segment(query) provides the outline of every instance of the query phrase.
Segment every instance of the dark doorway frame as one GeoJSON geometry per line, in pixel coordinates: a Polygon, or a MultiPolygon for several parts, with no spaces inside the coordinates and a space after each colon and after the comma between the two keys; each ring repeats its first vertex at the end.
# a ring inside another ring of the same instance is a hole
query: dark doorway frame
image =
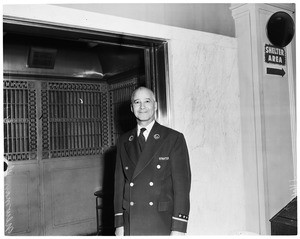
{"type": "MultiPolygon", "coordinates": [[[[161,123],[168,125],[169,123],[169,107],[168,107],[170,92],[169,93],[168,48],[168,42],[164,39],[147,38],[122,34],[100,31],[92,29],[83,29],[72,26],[57,25],[49,23],[29,20],[4,16],[3,19],[3,32],[14,32],[20,34],[53,38],[53,37],[64,40],[79,41],[110,44],[123,46],[144,49],[145,75],[145,80],[144,85],[152,89],[156,96],[158,103],[157,120],[161,123]]],[[[37,214],[41,221],[37,223],[36,230],[31,232],[26,232],[25,234],[33,233],[36,235],[46,235],[47,229],[44,225],[45,215],[44,202],[40,201],[38,206],[40,210],[37,214]]],[[[43,171],[45,163],[38,160],[36,163],[32,164],[29,162],[16,162],[20,168],[24,165],[37,175],[44,175],[44,173],[39,173],[35,170],[43,171]]],[[[109,155],[110,151],[105,153],[103,160],[111,163],[105,165],[106,174],[110,174],[109,178],[110,178],[114,170],[112,158],[113,158],[115,154],[109,155]]],[[[25,77],[27,76],[21,73],[4,72],[4,76],[9,79],[10,77],[25,77]]],[[[46,182],[46,176],[43,176],[36,182],[42,185],[44,180],[46,182]]],[[[31,75],[29,76],[39,80],[42,76],[38,75],[31,75]]],[[[108,203],[104,201],[107,205],[111,203],[111,198],[108,203]]],[[[47,176],[51,170],[47,169],[47,176]]],[[[55,167],[59,168],[58,161],[55,167]]],[[[52,76],[53,80],[59,80],[52,76]]],[[[44,189],[40,192],[44,194],[44,189]]],[[[89,79],[89,81],[93,81],[93,79],[89,79]]]]}

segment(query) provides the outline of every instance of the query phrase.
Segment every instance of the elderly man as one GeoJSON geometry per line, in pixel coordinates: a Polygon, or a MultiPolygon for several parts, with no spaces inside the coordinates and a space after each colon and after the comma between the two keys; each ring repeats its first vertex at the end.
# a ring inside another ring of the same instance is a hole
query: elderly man
{"type": "Polygon", "coordinates": [[[189,197],[191,178],[188,150],[183,134],[161,125],[155,121],[155,113],[157,109],[157,103],[153,92],[149,89],[145,87],[140,87],[132,93],[131,102],[131,110],[135,115],[137,123],[137,127],[121,136],[117,146],[117,153],[115,175],[115,188],[114,203],[116,235],[184,235],[186,231],[190,206],[189,197]]]}

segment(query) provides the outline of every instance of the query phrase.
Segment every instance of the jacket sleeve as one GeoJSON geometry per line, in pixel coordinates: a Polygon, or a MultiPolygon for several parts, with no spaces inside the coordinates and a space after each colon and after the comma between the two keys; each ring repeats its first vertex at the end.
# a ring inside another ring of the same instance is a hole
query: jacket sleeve
{"type": "Polygon", "coordinates": [[[123,199],[124,181],[124,177],[120,153],[121,148],[120,146],[120,142],[118,142],[117,147],[116,165],[115,168],[115,176],[114,195],[114,220],[115,228],[123,226],[124,222],[123,221],[123,209],[122,205],[123,199]]]}
{"type": "Polygon", "coordinates": [[[187,146],[183,134],[180,133],[176,141],[173,149],[171,155],[171,161],[172,179],[174,195],[174,204],[172,220],[172,225],[171,230],[173,231],[186,232],[189,214],[190,206],[190,200],[189,196],[191,184],[191,173],[190,169],[189,156],[187,146]]]}

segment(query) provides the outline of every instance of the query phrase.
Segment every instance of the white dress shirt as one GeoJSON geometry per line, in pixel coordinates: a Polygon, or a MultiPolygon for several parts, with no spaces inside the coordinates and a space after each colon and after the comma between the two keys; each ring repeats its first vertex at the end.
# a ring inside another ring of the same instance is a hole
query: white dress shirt
{"type": "Polygon", "coordinates": [[[145,140],[147,141],[148,136],[155,122],[155,120],[153,120],[150,124],[145,127],[143,127],[139,125],[137,127],[137,135],[138,137],[140,133],[140,129],[142,128],[146,128],[146,129],[143,134],[144,134],[145,140]]]}

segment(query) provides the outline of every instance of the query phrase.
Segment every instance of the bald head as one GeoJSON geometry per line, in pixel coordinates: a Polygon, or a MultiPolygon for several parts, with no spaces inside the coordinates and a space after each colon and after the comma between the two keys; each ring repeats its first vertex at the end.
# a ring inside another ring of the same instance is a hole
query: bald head
{"type": "Polygon", "coordinates": [[[150,89],[146,87],[143,86],[139,87],[132,92],[131,97],[131,103],[133,103],[134,97],[137,92],[142,91],[148,92],[151,97],[154,102],[156,102],[156,99],[154,93],[151,89],[150,89]]]}

